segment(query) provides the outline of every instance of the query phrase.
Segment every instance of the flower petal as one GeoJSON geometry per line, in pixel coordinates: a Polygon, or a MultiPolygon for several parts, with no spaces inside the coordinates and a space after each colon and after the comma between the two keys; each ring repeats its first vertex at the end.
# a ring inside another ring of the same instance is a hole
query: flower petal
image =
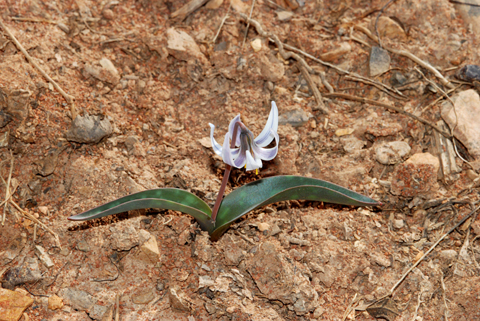
{"type": "Polygon", "coordinates": [[[237,149],[239,150],[238,156],[234,161],[234,167],[239,168],[241,168],[245,166],[246,162],[246,150],[241,148],[237,149]]]}
{"type": "Polygon", "coordinates": [[[222,155],[221,155],[224,162],[225,163],[231,166],[234,166],[234,162],[232,157],[230,148],[229,147],[229,133],[227,132],[225,136],[225,137],[222,149],[222,155]]]}
{"type": "MultiPolygon", "coordinates": [[[[230,139],[233,140],[233,133],[235,125],[238,122],[240,122],[240,114],[239,114],[230,122],[229,127],[230,139]]],[[[240,144],[240,129],[237,129],[237,136],[235,140],[235,146],[239,146],[240,144]]]]}
{"type": "Polygon", "coordinates": [[[270,133],[275,139],[276,145],[275,147],[266,149],[266,148],[259,147],[258,145],[254,144],[252,147],[254,153],[257,159],[258,158],[268,161],[274,159],[278,152],[279,137],[277,133],[271,129],[270,133]]]}
{"type": "Polygon", "coordinates": [[[222,148],[220,144],[218,144],[214,138],[214,131],[215,127],[213,124],[209,123],[210,127],[211,127],[211,131],[210,136],[213,149],[216,154],[220,156],[222,155],[222,148]]]}
{"type": "Polygon", "coordinates": [[[255,143],[260,147],[264,147],[268,145],[273,139],[274,137],[271,135],[270,130],[272,130],[276,133],[278,129],[278,109],[275,102],[273,100],[271,104],[273,106],[272,107],[266,124],[264,128],[257,138],[255,138],[255,143]]]}
{"type": "Polygon", "coordinates": [[[248,149],[246,152],[246,170],[248,171],[257,169],[262,167],[262,163],[260,159],[254,159],[252,156],[252,155],[248,149]]]}

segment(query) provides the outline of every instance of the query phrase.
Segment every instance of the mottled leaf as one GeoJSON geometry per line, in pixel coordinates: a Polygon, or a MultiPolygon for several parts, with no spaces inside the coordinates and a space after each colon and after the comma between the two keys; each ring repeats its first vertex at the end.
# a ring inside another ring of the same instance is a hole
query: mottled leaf
{"type": "Polygon", "coordinates": [[[206,230],[211,228],[210,218],[211,214],[211,210],[205,202],[192,193],[180,189],[168,188],[159,188],[140,192],[129,195],[110,202],[77,215],[69,217],[68,220],[83,221],[98,218],[127,211],[139,209],[154,208],[167,209],[179,211],[192,215],[198,221],[202,228],[206,230]]]}
{"type": "Polygon", "coordinates": [[[223,200],[220,207],[213,230],[209,230],[212,239],[218,239],[230,224],[253,209],[273,203],[281,201],[292,200],[305,200],[320,201],[345,205],[362,206],[380,205],[380,203],[368,197],[332,183],[317,179],[298,176],[276,176],[255,181],[239,188],[227,195],[223,200]]]}

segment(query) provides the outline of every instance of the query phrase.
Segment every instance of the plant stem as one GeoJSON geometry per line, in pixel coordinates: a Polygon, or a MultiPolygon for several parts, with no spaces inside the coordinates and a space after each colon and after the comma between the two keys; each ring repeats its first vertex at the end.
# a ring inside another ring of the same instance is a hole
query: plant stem
{"type": "MultiPolygon", "coordinates": [[[[231,171],[232,167],[231,165],[226,164],[226,168],[224,174],[224,176],[222,180],[222,184],[219,191],[212,213],[211,222],[212,220],[213,225],[215,225],[215,223],[219,208],[222,201],[231,171]]],[[[230,148],[235,148],[236,139],[236,135],[241,122],[237,122],[234,127],[232,139],[230,143],[230,148]]]]}

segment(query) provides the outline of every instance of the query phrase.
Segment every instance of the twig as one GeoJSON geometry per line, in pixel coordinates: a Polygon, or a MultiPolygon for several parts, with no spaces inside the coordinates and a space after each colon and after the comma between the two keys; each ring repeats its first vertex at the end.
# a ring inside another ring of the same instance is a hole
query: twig
{"type": "Polygon", "coordinates": [[[318,72],[318,73],[321,79],[322,83],[326,88],[329,92],[329,93],[333,93],[334,91],[333,87],[330,85],[326,79],[325,74],[326,73],[322,71],[318,72]]]}
{"type": "Polygon", "coordinates": [[[444,131],[434,124],[424,119],[414,115],[399,108],[383,103],[368,99],[360,97],[347,94],[337,93],[323,95],[327,98],[333,97],[336,98],[340,98],[369,104],[383,107],[397,112],[408,116],[422,123],[431,127],[437,131],[442,135],[447,138],[452,138],[452,135],[444,131]]]}
{"type": "Polygon", "coordinates": [[[356,38],[353,34],[353,27],[350,27],[349,37],[350,39],[358,42],[364,45],[369,48],[373,47],[365,41],[359,38],[356,38]]]}
{"type": "Polygon", "coordinates": [[[115,311],[115,321],[119,321],[119,294],[117,293],[115,301],[116,306],[115,311]]]}
{"type": "Polygon", "coordinates": [[[418,296],[418,302],[417,306],[415,310],[414,317],[413,315],[412,321],[417,321],[418,311],[422,303],[423,303],[425,302],[421,300],[421,295],[422,297],[423,292],[420,292],[418,296]]]}
{"type": "Polygon", "coordinates": [[[190,14],[205,4],[208,0],[192,0],[178,10],[172,13],[170,17],[175,18],[178,16],[180,20],[183,20],[190,14]]]}
{"type": "Polygon", "coordinates": [[[33,18],[19,17],[13,17],[10,19],[17,21],[33,22],[42,23],[57,24],[57,22],[49,20],[33,18]]]}
{"type": "Polygon", "coordinates": [[[446,289],[444,281],[444,277],[443,270],[442,272],[440,268],[441,278],[441,283],[443,296],[444,306],[445,304],[444,319],[446,321],[448,321],[448,317],[449,313],[446,296],[446,289]]]}
{"type": "Polygon", "coordinates": [[[428,254],[430,254],[439,243],[452,232],[460,226],[468,219],[480,209],[480,206],[479,206],[473,210],[448,231],[434,243],[426,253],[411,267],[405,272],[397,283],[392,287],[388,295],[384,297],[391,296],[395,290],[403,281],[410,272],[419,265],[428,254]]]}
{"type": "Polygon", "coordinates": [[[299,63],[298,66],[303,76],[307,82],[307,83],[311,89],[315,98],[317,102],[317,107],[312,109],[316,110],[320,110],[325,113],[328,114],[328,112],[323,102],[323,99],[321,94],[316,85],[313,81],[310,75],[304,66],[299,63]]]}
{"type": "Polygon", "coordinates": [[[384,92],[388,94],[393,96],[394,98],[402,100],[407,100],[403,94],[396,89],[392,88],[389,89],[393,92],[395,92],[401,97],[397,97],[391,93],[387,90],[385,88],[386,84],[385,86],[380,86],[374,82],[368,79],[364,79],[352,76],[347,76],[349,75],[345,76],[345,80],[350,80],[355,81],[362,82],[366,84],[371,85],[384,92]]]}
{"type": "MultiPolygon", "coordinates": [[[[385,47],[383,48],[395,54],[403,56],[408,58],[425,68],[432,72],[440,81],[443,85],[449,88],[454,88],[454,85],[449,81],[435,68],[427,62],[424,61],[419,58],[411,53],[407,51],[402,49],[398,50],[391,48],[385,47]]],[[[378,38],[376,36],[372,35],[370,31],[365,27],[360,25],[356,25],[355,28],[363,32],[374,41],[378,42],[378,38]]]]}
{"type": "MultiPolygon", "coordinates": [[[[4,224],[6,216],[7,202],[10,197],[11,197],[10,192],[10,188],[11,178],[13,170],[14,164],[14,159],[11,149],[10,151],[10,155],[11,159],[9,175],[6,184],[6,192],[4,208],[2,222],[2,226],[4,226],[4,224]]],[[[2,179],[3,181],[3,176],[2,179]]]]}
{"type": "MultiPolygon", "coordinates": [[[[312,73],[316,72],[306,63],[304,59],[297,54],[289,51],[285,51],[283,43],[279,40],[278,36],[272,33],[268,33],[264,31],[260,23],[253,19],[248,18],[245,14],[239,13],[240,17],[245,21],[249,23],[255,27],[258,34],[268,39],[272,38],[278,48],[280,54],[285,61],[291,58],[295,59],[301,66],[305,68],[307,72],[312,73]]],[[[318,101],[317,102],[320,110],[329,115],[329,112],[324,105],[322,100],[318,101]]],[[[311,87],[312,92],[315,90],[311,87]]]]}
{"type": "MultiPolygon", "coordinates": [[[[245,44],[248,33],[249,28],[250,24],[250,22],[247,22],[246,30],[245,33],[241,48],[243,49],[243,48],[245,44]]],[[[251,19],[254,7],[256,0],[253,0],[252,3],[250,13],[248,19],[251,19]]]]}
{"type": "Polygon", "coordinates": [[[0,19],[0,25],[7,34],[15,44],[18,49],[22,52],[27,59],[42,75],[44,77],[57,89],[67,102],[70,106],[72,116],[72,120],[76,119],[77,113],[75,106],[74,97],[68,94],[39,66],[28,53],[20,43],[3,23],[2,19],[0,19]]]}
{"type": "Polygon", "coordinates": [[[230,11],[231,5],[231,1],[230,4],[228,8],[227,12],[222,20],[222,21],[216,34],[212,41],[213,44],[215,44],[216,40],[219,35],[222,28],[225,22],[228,17],[228,15],[230,11]]]}

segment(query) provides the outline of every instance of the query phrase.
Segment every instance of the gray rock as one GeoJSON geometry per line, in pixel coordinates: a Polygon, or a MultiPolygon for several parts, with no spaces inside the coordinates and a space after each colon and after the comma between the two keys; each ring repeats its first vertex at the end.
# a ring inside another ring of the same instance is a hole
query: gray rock
{"type": "Polygon", "coordinates": [[[67,140],[79,143],[97,143],[103,138],[112,134],[113,130],[109,120],[100,116],[92,116],[88,115],[82,116],[77,116],[73,122],[72,126],[66,135],[67,140]]]}
{"type": "Polygon", "coordinates": [[[385,165],[389,165],[399,163],[402,159],[402,157],[406,156],[411,150],[410,146],[406,142],[398,141],[393,141],[395,142],[390,142],[379,145],[375,149],[376,156],[376,160],[380,163],[385,165]]]}
{"type": "Polygon", "coordinates": [[[390,57],[388,51],[385,50],[379,47],[374,46],[371,50],[370,55],[369,65],[370,69],[370,76],[373,77],[382,74],[387,71],[389,70],[390,64],[390,57]]]}
{"type": "Polygon", "coordinates": [[[85,311],[91,309],[97,301],[92,295],[84,291],[71,288],[64,288],[59,291],[59,296],[63,298],[65,303],[71,306],[76,310],[85,311]]]}
{"type": "Polygon", "coordinates": [[[33,283],[42,279],[41,271],[40,271],[37,259],[33,258],[27,258],[21,266],[12,268],[6,272],[3,276],[2,283],[2,287],[11,290],[13,290],[16,286],[28,283],[28,284],[33,283]]]}
{"type": "Polygon", "coordinates": [[[313,117],[311,114],[307,114],[304,110],[298,109],[300,110],[296,110],[290,111],[279,116],[279,125],[284,125],[289,124],[294,127],[299,127],[303,125],[307,122],[313,117]]]}
{"type": "Polygon", "coordinates": [[[466,81],[480,81],[480,66],[476,65],[466,65],[460,69],[457,73],[456,76],[460,79],[466,81]]]}
{"type": "Polygon", "coordinates": [[[36,249],[35,253],[37,256],[47,268],[53,267],[55,265],[46,251],[42,246],[36,245],[35,248],[36,249]]]}

